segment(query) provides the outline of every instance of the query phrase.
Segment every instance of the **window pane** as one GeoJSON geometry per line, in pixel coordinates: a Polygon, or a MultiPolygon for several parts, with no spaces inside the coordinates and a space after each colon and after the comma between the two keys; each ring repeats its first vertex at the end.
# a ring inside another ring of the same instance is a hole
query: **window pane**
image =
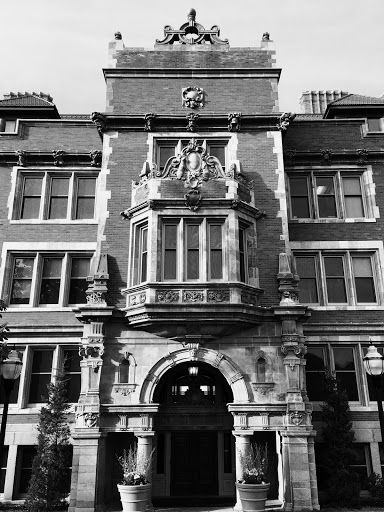
{"type": "Polygon", "coordinates": [[[355,279],[355,286],[356,290],[357,302],[376,302],[376,298],[375,291],[372,269],[371,258],[367,257],[352,257],[353,270],[355,279]]]}
{"type": "Polygon", "coordinates": [[[33,356],[32,373],[50,373],[52,368],[52,362],[53,352],[49,350],[35,350],[33,356]]]}
{"type": "Polygon", "coordinates": [[[368,462],[370,466],[370,464],[367,460],[367,456],[366,445],[358,443],[354,443],[352,448],[354,456],[354,459],[351,465],[351,467],[359,476],[360,485],[362,490],[368,490],[368,462]]]}
{"type": "Polygon", "coordinates": [[[304,303],[318,303],[317,283],[316,278],[315,261],[315,257],[296,257],[297,272],[300,278],[299,286],[300,292],[300,300],[304,303]]]}
{"type": "Polygon", "coordinates": [[[15,495],[18,497],[22,494],[27,493],[28,488],[30,479],[32,474],[32,467],[33,459],[36,453],[36,446],[18,446],[18,464],[20,468],[19,478],[18,485],[16,485],[17,490],[15,495]]]}
{"type": "Polygon", "coordinates": [[[210,225],[210,245],[211,249],[220,249],[221,251],[222,245],[222,226],[220,225],[210,225]]]}
{"type": "Polygon", "coordinates": [[[308,191],[308,183],[306,177],[301,177],[297,178],[290,178],[290,188],[291,200],[292,218],[310,218],[309,204],[308,191]]]}
{"type": "Polygon", "coordinates": [[[76,215],[76,219],[93,219],[94,217],[94,212],[95,198],[93,197],[78,197],[77,204],[76,215]]]}
{"type": "Polygon", "coordinates": [[[346,303],[347,301],[343,265],[343,257],[325,257],[324,261],[326,277],[328,303],[346,303]]]}
{"type": "Polygon", "coordinates": [[[33,258],[15,258],[14,267],[14,272],[10,304],[29,304],[30,301],[32,277],[34,260],[33,258]]]}
{"type": "Polygon", "coordinates": [[[210,156],[213,156],[217,158],[223,167],[225,164],[225,147],[224,145],[220,146],[215,146],[210,144],[209,147],[209,152],[210,156]]]}
{"type": "Polygon", "coordinates": [[[86,279],[89,273],[90,258],[72,258],[71,277],[70,283],[69,298],[69,304],[86,304],[86,291],[88,287],[88,283],[86,279]]]}
{"type": "Polygon", "coordinates": [[[354,276],[357,277],[371,277],[373,276],[372,271],[371,258],[369,257],[353,257],[352,260],[354,276]]]}
{"type": "Polygon", "coordinates": [[[24,197],[23,200],[22,204],[22,208],[20,218],[23,219],[36,219],[39,217],[40,203],[40,197],[24,197]]]}
{"type": "Polygon", "coordinates": [[[42,185],[42,178],[36,177],[26,177],[24,180],[24,195],[27,196],[39,196],[41,195],[42,185]]]}
{"type": "Polygon", "coordinates": [[[325,270],[327,277],[336,277],[343,276],[344,274],[343,260],[342,257],[326,257],[324,258],[325,270]]]}
{"type": "Polygon", "coordinates": [[[81,382],[80,363],[81,358],[78,353],[78,350],[64,350],[64,367],[67,374],[66,386],[67,392],[67,396],[68,402],[73,403],[77,402],[79,398],[81,386],[81,382]]]}
{"type": "Polygon", "coordinates": [[[163,145],[159,146],[159,165],[161,170],[163,169],[168,159],[175,156],[176,143],[175,141],[174,145],[167,146],[163,146],[163,145]]]}
{"type": "Polygon", "coordinates": [[[168,249],[175,249],[177,244],[177,226],[175,225],[165,225],[165,248],[168,249]]]}
{"type": "Polygon", "coordinates": [[[308,347],[306,358],[306,381],[307,393],[310,400],[316,401],[320,401],[324,399],[323,377],[325,373],[324,353],[322,348],[312,347],[308,347]]]}
{"type": "Polygon", "coordinates": [[[4,493],[4,488],[6,472],[8,459],[8,446],[3,446],[0,463],[0,493],[4,493]]]}
{"type": "Polygon", "coordinates": [[[164,275],[164,279],[176,279],[177,267],[177,260],[176,256],[178,225],[165,225],[164,228],[164,248],[165,246],[164,255],[163,269],[164,275]]]}
{"type": "Polygon", "coordinates": [[[222,268],[222,251],[214,250],[215,251],[211,251],[211,263],[210,274],[211,279],[220,279],[223,277],[222,268]]]}
{"type": "Polygon", "coordinates": [[[187,228],[187,248],[190,249],[198,249],[199,247],[199,226],[197,225],[188,225],[187,228]]]}
{"type": "Polygon", "coordinates": [[[51,185],[51,195],[54,196],[68,196],[69,184],[69,178],[52,178],[51,185]]]}
{"type": "Polygon", "coordinates": [[[58,304],[59,300],[60,285],[61,279],[61,272],[62,258],[44,258],[43,270],[42,275],[39,304],[58,304]]]}
{"type": "Polygon", "coordinates": [[[95,194],[95,190],[96,178],[79,178],[78,181],[78,195],[81,196],[94,196],[95,194]]]}
{"type": "Polygon", "coordinates": [[[129,362],[126,360],[125,360],[121,362],[119,369],[119,382],[122,383],[128,383],[129,381],[129,362]]]}
{"type": "Polygon", "coordinates": [[[176,251],[171,250],[167,250],[165,251],[164,272],[164,279],[168,280],[169,279],[176,279],[176,251]]]}
{"type": "Polygon", "coordinates": [[[324,372],[325,368],[324,357],[323,349],[314,347],[308,347],[306,357],[306,371],[320,371],[324,372]]]}
{"type": "Polygon", "coordinates": [[[342,180],[343,185],[344,195],[361,195],[361,193],[360,178],[358,177],[343,177],[342,180]]]}
{"type": "Polygon", "coordinates": [[[49,213],[48,218],[51,219],[65,219],[67,216],[68,198],[66,197],[51,197],[50,202],[49,213]]]}
{"type": "Polygon", "coordinates": [[[319,217],[326,218],[331,218],[336,217],[336,205],[334,196],[318,196],[319,217]]]}
{"type": "Polygon", "coordinates": [[[381,125],[380,118],[369,118],[367,119],[368,129],[370,131],[381,131],[381,125]]]}
{"type": "Polygon", "coordinates": [[[82,358],[79,354],[78,349],[69,349],[64,351],[64,363],[65,371],[68,372],[80,372],[80,362],[82,358]]]}
{"type": "Polygon", "coordinates": [[[15,132],[16,128],[16,120],[6,120],[5,123],[4,132],[11,133],[15,132]]]}
{"type": "Polygon", "coordinates": [[[318,196],[325,195],[333,195],[334,193],[334,184],[333,177],[317,177],[316,180],[316,192],[318,196]]]}
{"type": "Polygon", "coordinates": [[[363,203],[361,197],[345,197],[344,199],[345,201],[346,218],[359,218],[364,217],[363,203]]]}
{"type": "Polygon", "coordinates": [[[197,250],[188,250],[187,265],[187,279],[198,279],[199,277],[199,251],[197,250]]]}
{"type": "Polygon", "coordinates": [[[333,353],[336,375],[336,376],[341,382],[342,387],[346,389],[348,396],[348,400],[359,401],[355,370],[355,366],[352,348],[333,348],[333,353]]]}
{"type": "Polygon", "coordinates": [[[290,178],[289,182],[290,184],[290,190],[292,195],[297,196],[307,196],[308,194],[307,178],[305,177],[296,177],[294,178],[290,178]]]}
{"type": "Polygon", "coordinates": [[[47,390],[47,386],[51,380],[51,374],[35,374],[31,375],[30,384],[29,403],[42,403],[42,402],[46,403],[48,394],[47,390]]]}

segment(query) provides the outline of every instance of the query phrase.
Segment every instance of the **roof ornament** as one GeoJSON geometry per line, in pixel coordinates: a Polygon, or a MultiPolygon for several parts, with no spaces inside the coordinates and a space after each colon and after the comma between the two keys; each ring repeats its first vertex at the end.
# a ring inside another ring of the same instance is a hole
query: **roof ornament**
{"type": "Polygon", "coordinates": [[[203,26],[196,22],[196,10],[191,8],[187,16],[188,22],[182,25],[178,31],[167,25],[164,28],[164,34],[165,38],[162,40],[156,40],[156,45],[164,45],[178,43],[191,45],[208,43],[218,45],[228,45],[229,43],[227,39],[220,39],[220,28],[215,24],[210,30],[206,30],[203,26]]]}

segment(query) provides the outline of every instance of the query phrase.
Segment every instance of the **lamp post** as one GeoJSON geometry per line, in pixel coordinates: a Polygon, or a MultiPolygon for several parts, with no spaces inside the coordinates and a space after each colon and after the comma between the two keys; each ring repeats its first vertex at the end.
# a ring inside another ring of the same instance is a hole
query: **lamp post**
{"type": "Polygon", "coordinates": [[[11,350],[6,358],[0,363],[0,373],[2,377],[4,387],[5,395],[1,425],[0,434],[0,461],[3,452],[6,427],[10,394],[14,386],[15,382],[20,376],[22,368],[22,363],[16,350],[11,350]]]}
{"type": "Polygon", "coordinates": [[[372,378],[376,394],[376,398],[378,407],[379,418],[381,433],[382,443],[384,443],[384,418],[382,400],[382,376],[384,372],[384,356],[380,354],[375,346],[371,343],[366,354],[363,359],[364,369],[368,375],[372,376],[372,378]]]}

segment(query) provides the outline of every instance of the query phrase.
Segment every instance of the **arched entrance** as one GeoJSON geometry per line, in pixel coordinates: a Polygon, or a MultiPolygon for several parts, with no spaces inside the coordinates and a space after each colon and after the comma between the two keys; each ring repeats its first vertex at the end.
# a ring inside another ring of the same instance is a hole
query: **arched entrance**
{"type": "Polygon", "coordinates": [[[235,471],[233,427],[233,417],[228,411],[226,404],[233,402],[233,394],[231,388],[219,370],[203,361],[184,361],[171,368],[163,374],[154,391],[153,401],[160,404],[159,410],[154,419],[154,429],[156,433],[156,464],[154,476],[153,498],[168,497],[174,501],[178,498],[187,499],[189,503],[198,503],[200,499],[207,505],[207,500],[233,499],[235,495],[235,471]]]}

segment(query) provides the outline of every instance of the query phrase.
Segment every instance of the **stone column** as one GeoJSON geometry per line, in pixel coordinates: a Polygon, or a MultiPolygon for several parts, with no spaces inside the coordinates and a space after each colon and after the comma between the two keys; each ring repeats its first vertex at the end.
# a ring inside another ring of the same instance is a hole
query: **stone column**
{"type": "Polygon", "coordinates": [[[102,505],[104,500],[103,494],[105,475],[105,436],[99,432],[84,432],[73,434],[74,444],[73,463],[69,512],[94,512],[96,507],[102,505]]]}
{"type": "MultiPolygon", "coordinates": [[[[234,431],[233,434],[235,437],[236,442],[235,449],[236,471],[235,481],[241,480],[242,476],[242,471],[241,456],[247,455],[251,449],[251,437],[254,433],[250,431],[234,431]]],[[[234,507],[234,512],[242,512],[242,507],[241,503],[237,489],[236,490],[236,503],[234,507]]]]}
{"type": "MultiPolygon", "coordinates": [[[[147,459],[152,456],[153,448],[153,439],[156,432],[150,431],[146,432],[135,432],[135,436],[136,436],[138,440],[137,451],[137,458],[147,459]]],[[[153,479],[152,474],[153,470],[152,465],[152,459],[148,471],[148,477],[149,481],[153,484],[153,479]]],[[[149,502],[147,506],[147,510],[149,509],[153,510],[152,496],[151,494],[149,502]]]]}
{"type": "Polygon", "coordinates": [[[317,492],[315,496],[315,489],[312,488],[312,483],[315,485],[316,480],[312,480],[313,475],[310,460],[308,440],[309,431],[288,431],[281,433],[283,438],[283,463],[284,485],[284,509],[287,511],[297,512],[303,509],[314,510],[319,510],[317,496],[317,492]]]}
{"type": "Polygon", "coordinates": [[[312,431],[308,438],[308,455],[309,463],[310,481],[311,487],[312,505],[314,510],[319,510],[320,508],[318,498],[317,478],[316,471],[314,440],[316,433],[315,431],[312,431]]]}

